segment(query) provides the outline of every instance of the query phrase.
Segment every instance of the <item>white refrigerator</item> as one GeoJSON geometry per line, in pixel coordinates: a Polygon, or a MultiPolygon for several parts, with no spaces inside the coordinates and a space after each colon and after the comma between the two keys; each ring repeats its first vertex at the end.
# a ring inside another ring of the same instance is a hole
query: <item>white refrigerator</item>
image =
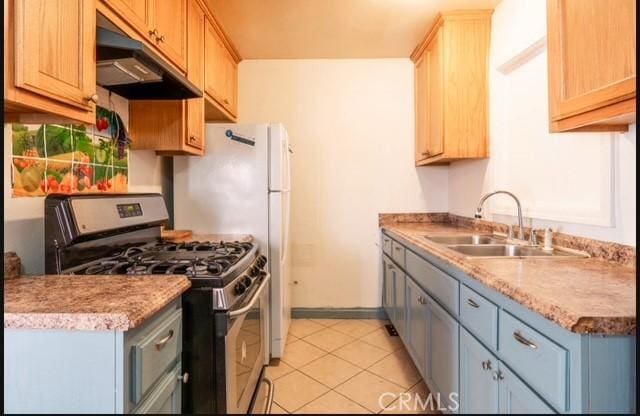
{"type": "Polygon", "coordinates": [[[198,234],[252,234],[259,245],[261,253],[267,256],[269,270],[271,274],[270,303],[270,321],[267,335],[270,340],[270,357],[282,357],[291,317],[291,295],[289,235],[290,211],[290,159],[292,154],[287,133],[283,124],[206,124],[206,154],[201,157],[174,157],[174,229],[189,229],[198,234]]]}

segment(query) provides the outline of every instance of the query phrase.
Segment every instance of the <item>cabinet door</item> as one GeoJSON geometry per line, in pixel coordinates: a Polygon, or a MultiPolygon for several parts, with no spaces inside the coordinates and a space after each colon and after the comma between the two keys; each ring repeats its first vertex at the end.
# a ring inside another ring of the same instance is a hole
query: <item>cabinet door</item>
{"type": "Polygon", "coordinates": [[[140,414],[177,414],[181,413],[181,404],[182,384],[179,378],[181,367],[179,362],[174,369],[161,378],[158,384],[139,407],[135,409],[133,413],[140,414]]]}
{"type": "Polygon", "coordinates": [[[426,54],[427,64],[427,70],[426,95],[427,99],[426,110],[426,147],[427,157],[432,157],[440,154],[444,152],[443,111],[443,60],[442,33],[443,29],[441,26],[427,47],[426,54]]]}
{"type": "Polygon", "coordinates": [[[428,53],[426,52],[416,61],[414,74],[415,80],[415,97],[416,137],[415,160],[418,161],[428,158],[428,137],[427,125],[428,121],[427,112],[428,96],[427,96],[428,68],[428,53]]]}
{"type": "MultiPolygon", "coordinates": [[[[189,0],[187,13],[188,17],[187,60],[187,78],[199,88],[204,90],[204,43],[205,15],[203,11],[196,0],[189,0]]],[[[199,149],[203,149],[204,143],[204,126],[205,122],[204,105],[204,98],[187,99],[187,133],[185,139],[185,144],[199,149]]]]}
{"type": "Polygon", "coordinates": [[[439,393],[441,401],[443,405],[451,408],[457,407],[456,404],[457,397],[451,395],[453,394],[457,395],[459,391],[458,379],[459,375],[459,323],[432,299],[428,297],[428,301],[430,312],[430,316],[428,334],[429,343],[428,350],[429,355],[427,361],[430,366],[429,374],[430,386],[435,389],[434,393],[439,393]]]}
{"type": "Polygon", "coordinates": [[[498,360],[470,334],[464,328],[460,328],[460,395],[459,400],[461,413],[486,414],[497,414],[499,409],[499,382],[493,378],[493,372],[498,370],[498,360]]]}
{"type": "Polygon", "coordinates": [[[406,276],[400,269],[396,268],[394,271],[395,302],[395,318],[396,322],[394,324],[395,328],[401,337],[404,338],[405,328],[405,311],[406,303],[405,305],[406,285],[406,276]]]}
{"type": "Polygon", "coordinates": [[[549,0],[547,4],[548,22],[548,48],[550,115],[551,122],[557,120],[589,111],[635,97],[636,57],[636,0],[549,0]]]}
{"type": "Polygon", "coordinates": [[[499,407],[500,413],[505,414],[523,413],[532,414],[543,414],[556,413],[541,399],[511,371],[504,365],[500,362],[500,370],[499,394],[500,402],[499,407]]]}
{"type": "Polygon", "coordinates": [[[186,69],[187,53],[187,2],[183,0],[155,0],[153,10],[153,29],[158,31],[155,37],[155,43],[167,56],[172,62],[182,69],[186,69]]]}
{"type": "Polygon", "coordinates": [[[151,18],[152,10],[152,0],[105,0],[110,6],[113,9],[140,33],[143,37],[148,37],[152,22],[151,18]]]}
{"type": "Polygon", "coordinates": [[[96,24],[95,13],[95,0],[74,0],[60,1],[38,0],[15,0],[14,7],[15,41],[14,50],[15,72],[15,86],[29,91],[52,100],[94,113],[96,105],[88,99],[96,93],[95,28],[96,24]]]}
{"type": "Polygon", "coordinates": [[[382,298],[383,307],[392,323],[395,323],[395,292],[394,271],[395,265],[390,261],[383,257],[383,300],[382,298]]]}
{"type": "Polygon", "coordinates": [[[408,276],[406,279],[406,321],[405,344],[423,378],[428,379],[428,365],[427,361],[428,355],[428,342],[429,314],[429,309],[427,305],[427,296],[421,288],[408,276]]]}
{"type": "Polygon", "coordinates": [[[233,59],[227,50],[226,47],[212,23],[207,20],[205,32],[205,60],[206,64],[205,73],[205,91],[216,101],[234,115],[236,114],[237,88],[237,67],[233,59]]]}

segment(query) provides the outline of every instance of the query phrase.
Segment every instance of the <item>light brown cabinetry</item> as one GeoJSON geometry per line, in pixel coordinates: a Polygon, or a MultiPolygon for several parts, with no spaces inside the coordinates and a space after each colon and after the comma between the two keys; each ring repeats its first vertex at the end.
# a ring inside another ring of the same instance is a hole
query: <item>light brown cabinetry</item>
{"type": "Polygon", "coordinates": [[[237,60],[228,49],[218,28],[211,20],[207,20],[205,26],[205,91],[208,103],[207,108],[208,112],[207,116],[207,120],[213,120],[229,118],[235,119],[237,115],[237,60]]]}
{"type": "Polygon", "coordinates": [[[629,123],[635,123],[636,71],[636,0],[547,0],[547,31],[548,55],[550,132],[570,131],[627,131],[629,123]]]}
{"type": "Polygon", "coordinates": [[[95,33],[95,0],[73,0],[61,1],[39,0],[4,0],[4,7],[4,57],[5,61],[4,104],[5,117],[7,121],[37,122],[64,122],[95,123],[96,86],[95,33]]]}
{"type": "Polygon", "coordinates": [[[485,158],[489,156],[488,121],[488,59],[492,10],[466,10],[440,13],[435,24],[424,39],[413,52],[411,57],[415,64],[416,149],[415,160],[417,166],[431,164],[444,164],[463,159],[485,158]]]}
{"type": "Polygon", "coordinates": [[[187,40],[187,2],[183,0],[104,0],[110,8],[118,14],[129,25],[135,29],[141,37],[153,44],[165,57],[181,70],[186,70],[187,40]]]}
{"type": "MultiPolygon", "coordinates": [[[[135,100],[130,102],[130,129],[133,140],[132,149],[148,149],[155,150],[161,154],[170,154],[181,155],[185,154],[202,155],[204,151],[204,98],[196,98],[187,100],[175,101],[135,100]]],[[[204,91],[204,73],[205,69],[204,46],[205,13],[197,0],[187,0],[187,7],[187,65],[187,78],[197,87],[204,91]]]]}

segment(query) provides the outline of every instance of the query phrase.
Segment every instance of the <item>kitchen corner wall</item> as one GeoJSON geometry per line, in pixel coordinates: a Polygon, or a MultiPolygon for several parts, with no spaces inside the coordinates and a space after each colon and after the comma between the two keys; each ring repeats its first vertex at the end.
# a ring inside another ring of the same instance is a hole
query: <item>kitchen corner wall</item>
{"type": "Polygon", "coordinates": [[[376,260],[379,256],[378,212],[447,211],[448,172],[446,167],[414,168],[414,64],[408,59],[362,59],[358,60],[244,60],[239,67],[239,113],[241,123],[282,122],[287,128],[293,149],[292,164],[292,279],[298,282],[294,287],[293,307],[376,307],[380,305],[381,290],[376,260]]]}
{"type": "MultiPolygon", "coordinates": [[[[4,124],[4,251],[15,251],[21,259],[24,274],[40,274],[44,272],[44,197],[11,198],[11,124],[4,124]]],[[[130,151],[129,168],[129,192],[161,192],[163,171],[160,157],[156,156],[154,151],[140,151],[130,151]]],[[[111,99],[113,108],[121,115],[125,124],[128,125],[128,100],[113,94],[111,99]]],[[[97,86],[100,99],[99,105],[109,109],[108,92],[97,86]]]]}
{"type": "MultiPolygon", "coordinates": [[[[472,217],[482,194],[498,189],[510,190],[521,199],[527,226],[531,218],[534,228],[550,227],[555,231],[636,246],[636,124],[631,125],[627,133],[548,133],[547,53],[546,48],[546,10],[544,1],[516,0],[502,0],[495,9],[492,20],[492,34],[490,58],[490,110],[491,156],[488,160],[455,162],[449,166],[449,212],[472,217]]],[[[506,196],[496,196],[487,201],[486,218],[507,223],[516,223],[514,202],[506,196]]]]}

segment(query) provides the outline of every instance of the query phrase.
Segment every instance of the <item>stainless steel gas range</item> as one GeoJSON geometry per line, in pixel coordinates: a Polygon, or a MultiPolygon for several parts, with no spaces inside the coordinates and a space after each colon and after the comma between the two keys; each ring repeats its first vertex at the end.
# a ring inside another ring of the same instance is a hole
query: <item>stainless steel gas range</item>
{"type": "Polygon", "coordinates": [[[183,387],[182,413],[246,413],[250,411],[255,393],[262,376],[266,349],[265,327],[267,316],[269,274],[265,268],[267,258],[259,254],[257,246],[249,242],[202,242],[176,243],[162,240],[160,226],[169,218],[162,197],[158,194],[127,194],[123,195],[75,195],[71,196],[51,195],[45,199],[45,269],[48,274],[76,274],[80,275],[121,274],[140,275],[178,274],[190,277],[193,286],[182,296],[183,312],[183,370],[189,374],[183,387]]]}

